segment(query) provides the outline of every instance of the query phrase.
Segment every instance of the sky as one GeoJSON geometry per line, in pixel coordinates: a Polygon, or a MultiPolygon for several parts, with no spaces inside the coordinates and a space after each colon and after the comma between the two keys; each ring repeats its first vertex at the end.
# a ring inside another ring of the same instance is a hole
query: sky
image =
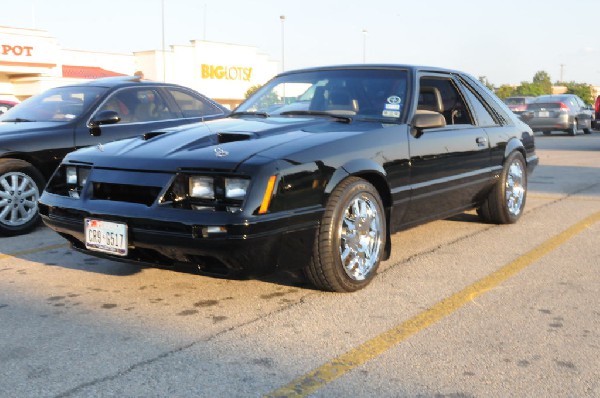
{"type": "Polygon", "coordinates": [[[537,71],[547,71],[553,80],[572,81],[600,86],[600,41],[598,35],[600,8],[598,0],[386,0],[50,0],[0,0],[0,26],[42,29],[57,39],[63,49],[123,53],[163,48],[163,38],[165,45],[184,45],[195,39],[255,46],[275,60],[284,61],[285,70],[322,65],[353,63],[387,63],[414,64],[452,68],[467,72],[477,77],[484,76],[495,86],[530,81],[537,71]]]}

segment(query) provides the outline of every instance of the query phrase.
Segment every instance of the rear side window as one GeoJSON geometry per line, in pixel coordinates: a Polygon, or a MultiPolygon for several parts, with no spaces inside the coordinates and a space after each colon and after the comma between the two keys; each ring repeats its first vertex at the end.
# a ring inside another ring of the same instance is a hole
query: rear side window
{"type": "Polygon", "coordinates": [[[199,117],[213,115],[218,115],[223,113],[220,109],[207,100],[200,99],[182,90],[179,89],[167,88],[181,110],[185,118],[194,117],[199,117]]]}
{"type": "Polygon", "coordinates": [[[506,104],[499,99],[496,95],[491,92],[470,75],[461,75],[460,79],[475,92],[479,95],[486,104],[490,106],[489,110],[501,125],[512,124],[510,115],[513,115],[512,111],[508,108],[506,104]]]}
{"type": "Polygon", "coordinates": [[[491,113],[489,104],[487,104],[475,90],[465,82],[461,81],[463,84],[464,91],[466,96],[472,107],[478,125],[483,127],[492,126],[496,126],[499,124],[496,118],[491,113]]]}

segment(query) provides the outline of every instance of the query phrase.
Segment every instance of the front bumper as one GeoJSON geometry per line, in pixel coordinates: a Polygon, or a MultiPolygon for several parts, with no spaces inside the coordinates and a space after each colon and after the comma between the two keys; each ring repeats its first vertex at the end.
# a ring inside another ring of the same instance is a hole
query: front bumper
{"type": "Polygon", "coordinates": [[[138,204],[102,201],[89,202],[85,209],[77,206],[81,201],[45,192],[38,208],[45,224],[70,241],[74,248],[89,254],[121,261],[133,261],[158,266],[193,265],[206,274],[228,276],[241,275],[248,276],[264,274],[278,268],[293,269],[303,266],[310,257],[316,229],[323,213],[322,208],[318,207],[291,212],[284,212],[263,215],[254,219],[245,219],[241,215],[224,212],[210,212],[165,208],[149,207],[138,204]],[[129,250],[126,258],[85,249],[84,219],[89,218],[123,223],[127,225],[129,250]],[[207,226],[222,226],[226,232],[213,233],[207,232],[207,226]]]}

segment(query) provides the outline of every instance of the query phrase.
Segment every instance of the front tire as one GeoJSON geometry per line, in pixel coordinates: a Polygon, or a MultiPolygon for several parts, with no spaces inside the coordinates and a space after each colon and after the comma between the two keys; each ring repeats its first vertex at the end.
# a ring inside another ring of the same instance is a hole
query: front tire
{"type": "Polygon", "coordinates": [[[304,270],[310,282],[322,290],[338,292],[352,292],[363,288],[368,285],[375,275],[383,255],[387,234],[384,207],[378,192],[371,183],[356,177],[349,177],[341,182],[333,191],[327,203],[320,227],[317,231],[311,260],[304,270]]]}
{"type": "Polygon", "coordinates": [[[527,188],[527,177],[525,161],[521,152],[513,152],[507,159],[499,180],[490,192],[482,205],[477,210],[480,217],[486,222],[500,224],[511,224],[517,222],[523,212],[526,200],[527,188]]]}
{"type": "Polygon", "coordinates": [[[590,119],[586,125],[587,126],[583,129],[583,133],[586,134],[591,134],[592,132],[592,120],[590,119]]]}
{"type": "Polygon", "coordinates": [[[45,182],[44,178],[38,170],[29,163],[18,159],[0,159],[0,234],[9,236],[23,234],[30,232],[39,223],[38,205],[38,201],[45,182]]]}

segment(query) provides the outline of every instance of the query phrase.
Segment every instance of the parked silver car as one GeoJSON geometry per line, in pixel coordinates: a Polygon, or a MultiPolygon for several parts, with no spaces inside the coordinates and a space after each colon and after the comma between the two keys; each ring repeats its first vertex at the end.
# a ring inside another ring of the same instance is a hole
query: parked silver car
{"type": "Polygon", "coordinates": [[[521,118],[527,124],[535,131],[542,131],[545,135],[549,135],[553,131],[563,131],[574,136],[581,128],[585,134],[590,134],[592,126],[593,110],[591,106],[585,104],[581,98],[576,95],[570,94],[562,94],[558,95],[546,95],[537,97],[534,102],[528,105],[526,111],[522,113],[521,118]]]}

